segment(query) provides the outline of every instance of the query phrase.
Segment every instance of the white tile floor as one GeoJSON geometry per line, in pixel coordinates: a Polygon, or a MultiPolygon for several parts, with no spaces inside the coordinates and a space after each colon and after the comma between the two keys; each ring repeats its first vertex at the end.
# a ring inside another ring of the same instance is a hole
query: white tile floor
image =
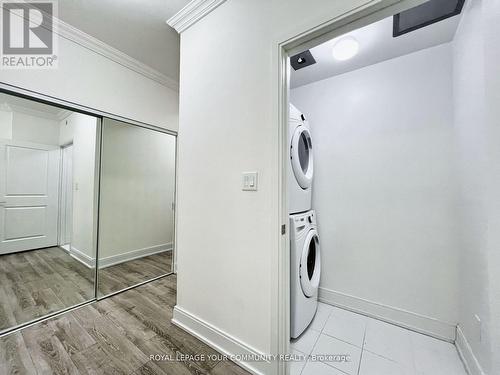
{"type": "Polygon", "coordinates": [[[315,318],[307,330],[298,339],[291,342],[292,354],[303,356],[304,360],[290,363],[290,375],[447,375],[467,375],[454,345],[389,324],[328,305],[320,303],[315,318]],[[350,360],[338,360],[338,358],[325,358],[325,355],[348,355],[350,360]],[[324,356],[319,360],[313,360],[315,356],[324,356]]]}

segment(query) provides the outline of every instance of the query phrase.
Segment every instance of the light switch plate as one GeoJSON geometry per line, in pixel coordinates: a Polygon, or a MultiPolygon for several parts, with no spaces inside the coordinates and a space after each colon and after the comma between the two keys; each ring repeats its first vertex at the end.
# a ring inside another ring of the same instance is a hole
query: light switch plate
{"type": "Polygon", "coordinates": [[[258,179],[258,173],[256,172],[243,172],[242,175],[242,190],[245,191],[257,191],[258,179]]]}

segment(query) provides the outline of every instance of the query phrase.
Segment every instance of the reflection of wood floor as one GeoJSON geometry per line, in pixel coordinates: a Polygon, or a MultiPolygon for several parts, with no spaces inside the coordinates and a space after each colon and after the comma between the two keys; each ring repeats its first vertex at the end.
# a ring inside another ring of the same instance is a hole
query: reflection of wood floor
{"type": "Polygon", "coordinates": [[[100,295],[106,295],[162,275],[171,271],[172,255],[172,251],[152,255],[101,269],[99,273],[99,291],[100,295]]]}
{"type": "MultiPolygon", "coordinates": [[[[73,258],[63,250],[57,247],[36,250],[0,256],[0,331],[68,307],[87,301],[94,297],[94,269],[89,268],[73,258]]],[[[102,270],[101,275],[100,290],[105,294],[125,288],[154,277],[170,272],[171,268],[171,252],[157,254],[109,267],[102,270]]]]}
{"type": "Polygon", "coordinates": [[[0,256],[0,330],[13,326],[24,323],[52,312],[66,308],[93,298],[94,292],[94,271],[74,259],[63,250],[56,247],[30,251],[0,256]]]}
{"type": "Polygon", "coordinates": [[[174,361],[166,360],[151,360],[149,356],[157,354],[175,357],[177,352],[186,355],[214,355],[218,353],[171,323],[172,313],[176,298],[176,277],[172,275],[81,308],[7,336],[0,339],[0,374],[135,374],[183,375],[198,374],[227,375],[247,375],[246,371],[230,362],[220,362],[216,359],[174,361]]]}

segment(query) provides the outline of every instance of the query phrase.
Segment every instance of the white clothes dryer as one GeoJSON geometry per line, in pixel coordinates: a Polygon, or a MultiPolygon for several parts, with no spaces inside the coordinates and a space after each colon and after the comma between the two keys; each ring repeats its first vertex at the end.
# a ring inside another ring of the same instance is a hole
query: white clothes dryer
{"type": "Polygon", "coordinates": [[[290,214],[308,211],[312,209],[312,185],[314,168],[313,161],[312,140],[309,125],[304,116],[296,107],[290,104],[289,131],[289,169],[288,173],[289,177],[289,212],[290,214]]]}

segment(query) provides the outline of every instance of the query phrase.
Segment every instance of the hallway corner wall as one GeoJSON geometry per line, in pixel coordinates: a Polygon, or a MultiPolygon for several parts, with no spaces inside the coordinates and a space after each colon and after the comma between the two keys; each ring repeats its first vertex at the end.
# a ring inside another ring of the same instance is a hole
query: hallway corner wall
{"type": "Polygon", "coordinates": [[[457,166],[461,189],[459,199],[461,226],[460,256],[461,293],[459,313],[461,340],[459,347],[467,362],[471,375],[494,374],[500,371],[500,270],[500,257],[497,252],[500,242],[500,154],[498,145],[500,141],[499,119],[500,85],[499,71],[500,61],[500,27],[498,21],[500,14],[500,6],[497,1],[483,0],[469,0],[464,9],[462,20],[453,43],[455,123],[457,166]]]}

